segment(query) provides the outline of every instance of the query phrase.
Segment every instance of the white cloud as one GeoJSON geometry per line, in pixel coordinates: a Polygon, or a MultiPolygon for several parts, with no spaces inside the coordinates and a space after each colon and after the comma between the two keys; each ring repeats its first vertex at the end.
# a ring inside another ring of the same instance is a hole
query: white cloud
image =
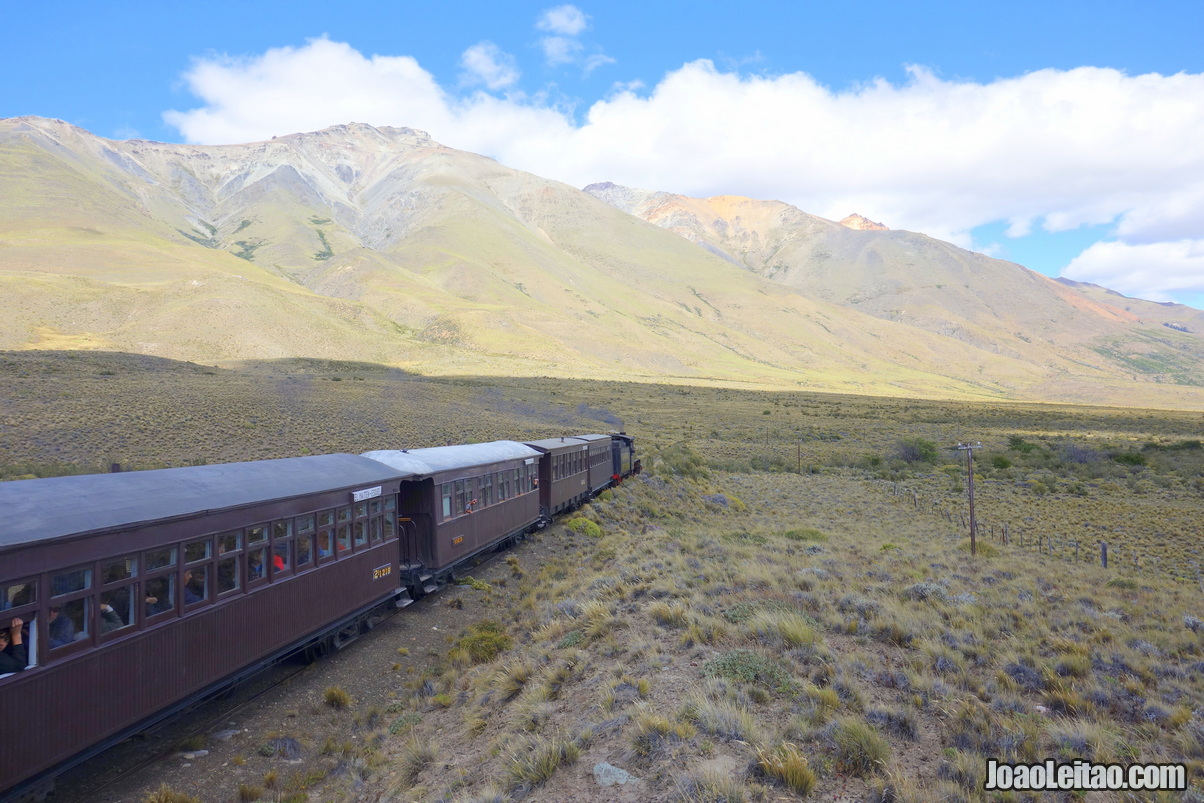
{"type": "Polygon", "coordinates": [[[541,45],[544,51],[546,62],[552,66],[571,63],[575,61],[583,49],[582,44],[575,39],[561,36],[553,36],[541,38],[541,45]]]}
{"type": "Polygon", "coordinates": [[[497,45],[488,41],[483,41],[465,50],[461,57],[461,65],[465,73],[465,82],[469,84],[483,84],[492,91],[511,86],[518,81],[520,74],[513,56],[503,52],[497,45]]]}
{"type": "Polygon", "coordinates": [[[549,9],[542,14],[536,24],[536,29],[563,36],[577,36],[588,27],[588,16],[575,6],[566,4],[549,9]]]}
{"type": "Polygon", "coordinates": [[[1127,295],[1158,301],[1170,301],[1176,296],[1204,293],[1204,238],[1134,245],[1112,241],[1095,243],[1072,261],[1062,273],[1068,278],[1099,284],[1127,295]]]}
{"type": "MultiPolygon", "coordinates": [[[[835,220],[855,210],[872,219],[968,245],[970,229],[989,222],[1008,221],[1010,237],[1038,228],[1056,232],[1087,224],[1114,224],[1118,242],[1080,256],[1075,271],[1103,270],[1103,255],[1138,246],[1160,244],[1162,250],[1123,251],[1169,261],[1168,273],[1186,277],[1184,264],[1204,275],[1197,262],[1167,244],[1204,240],[1204,150],[1198,143],[1204,127],[1204,74],[1129,75],[1110,69],[1045,70],[985,83],[944,80],[916,66],[902,85],[879,79],[836,92],[802,73],[766,76],[719,70],[707,60],[684,64],[646,91],[633,82],[591,105],[580,123],[546,100],[517,95],[501,99],[482,93],[454,97],[409,56],[364,56],[345,44],[318,38],[301,47],[276,49],[250,59],[199,59],[184,78],[202,105],[191,111],[164,114],[189,141],[211,143],[246,141],[352,121],[423,128],[444,144],[493,156],[502,163],[579,186],[601,180],[692,195],[738,194],[783,200],[835,220]]],[[[475,71],[483,82],[508,80],[500,55],[475,71]]],[[[548,22],[568,32],[578,23],[548,22]]]]}

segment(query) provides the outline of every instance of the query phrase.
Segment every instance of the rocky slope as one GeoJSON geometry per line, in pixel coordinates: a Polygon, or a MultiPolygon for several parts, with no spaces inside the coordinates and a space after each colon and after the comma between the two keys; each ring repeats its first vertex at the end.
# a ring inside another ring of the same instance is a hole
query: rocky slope
{"type": "Polygon", "coordinates": [[[1162,404],[1204,406],[1198,388],[1179,383],[1201,359],[1200,338],[1189,332],[1139,322],[1139,316],[1024,270],[913,233],[849,228],[782,204],[735,198],[699,200],[609,186],[584,192],[437,143],[420,131],[353,124],[246,145],[207,147],[102,139],[60,121],[16,117],[0,124],[0,348],[78,348],[128,351],[204,362],[294,356],[365,360],[436,373],[642,377],[687,382],[722,381],[893,394],[1124,401],[1134,376],[1156,382],[1162,404]],[[1156,357],[1137,372],[1127,355],[1144,349],[1156,357]]]}

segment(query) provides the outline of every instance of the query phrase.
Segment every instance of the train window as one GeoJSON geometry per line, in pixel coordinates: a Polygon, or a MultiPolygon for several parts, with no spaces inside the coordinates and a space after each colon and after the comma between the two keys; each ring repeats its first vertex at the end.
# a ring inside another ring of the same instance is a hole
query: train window
{"type": "Polygon", "coordinates": [[[377,516],[370,519],[370,534],[372,542],[375,543],[381,541],[382,537],[382,517],[377,516]]]}
{"type": "Polygon", "coordinates": [[[368,515],[368,506],[367,502],[359,502],[354,505],[354,514],[356,518],[361,518],[368,515]]]}
{"type": "Polygon", "coordinates": [[[174,565],[176,561],[176,547],[172,547],[144,553],[144,565],[147,572],[168,567],[174,565]]]}
{"type": "Polygon", "coordinates": [[[381,513],[381,500],[376,499],[369,502],[369,515],[375,515],[381,513]]]}
{"type": "Polygon", "coordinates": [[[91,587],[91,569],[82,568],[52,576],[51,591],[52,596],[59,596],[86,589],[91,587]]]}
{"type": "Polygon", "coordinates": [[[443,483],[441,492],[442,498],[442,516],[445,520],[451,517],[452,513],[452,483],[443,483]]]}
{"type": "Polygon", "coordinates": [[[137,574],[137,558],[130,556],[116,561],[104,563],[101,568],[101,581],[102,585],[108,585],[128,579],[137,574]]]}
{"type": "Polygon", "coordinates": [[[481,484],[480,501],[483,506],[490,506],[493,502],[493,474],[484,476],[481,480],[481,484]]]}
{"type": "Polygon", "coordinates": [[[50,607],[48,613],[48,634],[51,649],[58,649],[88,638],[90,631],[90,598],[85,597],[50,607]]]}
{"type": "Polygon", "coordinates": [[[18,583],[0,587],[0,610],[15,609],[37,601],[37,585],[35,581],[30,580],[18,583]]]}
{"type": "Polygon", "coordinates": [[[317,527],[332,527],[334,524],[334,512],[327,510],[329,511],[324,511],[317,514],[317,527]]]}
{"type": "Polygon", "coordinates": [[[315,516],[311,514],[309,515],[296,518],[296,530],[298,534],[304,535],[313,533],[315,528],[315,516]]]}
{"type": "Polygon", "coordinates": [[[321,558],[333,558],[333,543],[334,541],[333,530],[329,529],[321,529],[317,535],[317,544],[318,556],[321,558]]]}
{"type": "Polygon", "coordinates": [[[241,587],[241,576],[239,560],[237,556],[218,559],[216,566],[217,591],[219,595],[237,590],[241,587]]]}
{"type": "Polygon", "coordinates": [[[279,539],[291,537],[293,533],[293,524],[292,520],[281,520],[273,522],[272,529],[272,535],[274,539],[279,539]]]}
{"type": "Polygon", "coordinates": [[[339,525],[337,533],[337,549],[341,552],[351,549],[351,534],[350,525],[346,524],[339,525]]]}
{"type": "Polygon", "coordinates": [[[292,542],[286,541],[273,544],[273,576],[279,575],[290,572],[292,568],[292,561],[291,557],[292,547],[292,542]]]}
{"type": "Polygon", "coordinates": [[[217,538],[218,555],[236,552],[241,548],[241,533],[236,532],[219,535],[217,538]]]}
{"type": "Polygon", "coordinates": [[[367,526],[367,521],[356,521],[353,526],[355,548],[359,548],[365,546],[368,542],[367,526]]]}
{"type": "Polygon", "coordinates": [[[183,598],[185,607],[201,603],[209,598],[209,586],[210,566],[206,564],[185,569],[183,574],[182,589],[183,598]]]}
{"type": "Polygon", "coordinates": [[[131,584],[112,590],[103,592],[100,596],[100,604],[99,608],[101,617],[100,630],[102,635],[124,629],[135,624],[133,598],[138,586],[131,584]]]}
{"type": "Polygon", "coordinates": [[[383,506],[386,511],[395,511],[397,506],[397,501],[395,496],[391,495],[385,498],[383,506]]]}
{"type": "Polygon", "coordinates": [[[466,509],[468,500],[466,494],[465,480],[455,481],[455,495],[453,513],[458,516],[463,514],[466,509]]]}
{"type": "Polygon", "coordinates": [[[145,616],[149,618],[173,610],[175,606],[175,585],[176,575],[172,573],[149,579],[146,584],[145,609],[145,616]]]}
{"type": "Polygon", "coordinates": [[[204,539],[185,544],[184,549],[184,557],[185,563],[191,563],[202,560],[208,559],[211,555],[212,544],[209,539],[204,539]]]}
{"type": "Polygon", "coordinates": [[[515,496],[522,494],[525,490],[522,486],[522,477],[525,477],[526,471],[526,466],[524,466],[520,469],[514,469],[513,474],[513,492],[515,496]]]}
{"type": "Polygon", "coordinates": [[[337,522],[342,523],[349,522],[352,517],[350,507],[343,507],[337,509],[337,522]]]}
{"type": "Polygon", "coordinates": [[[247,565],[248,565],[247,574],[248,583],[265,579],[267,575],[265,571],[266,548],[259,548],[248,552],[247,565]]]}
{"type": "Polygon", "coordinates": [[[268,537],[268,529],[266,525],[261,525],[253,527],[247,528],[246,532],[247,536],[246,541],[248,546],[265,542],[268,537]]]}
{"type": "Polygon", "coordinates": [[[296,564],[299,569],[312,563],[312,541],[310,536],[306,535],[300,535],[296,541],[296,564]]]}

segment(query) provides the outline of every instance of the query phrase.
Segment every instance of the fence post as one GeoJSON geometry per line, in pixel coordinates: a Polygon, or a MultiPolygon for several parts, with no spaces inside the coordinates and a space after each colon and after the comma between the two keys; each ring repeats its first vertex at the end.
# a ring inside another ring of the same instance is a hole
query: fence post
{"type": "Polygon", "coordinates": [[[1105,541],[1100,541],[1102,567],[1106,569],[1108,566],[1108,552],[1107,545],[1105,541]]]}

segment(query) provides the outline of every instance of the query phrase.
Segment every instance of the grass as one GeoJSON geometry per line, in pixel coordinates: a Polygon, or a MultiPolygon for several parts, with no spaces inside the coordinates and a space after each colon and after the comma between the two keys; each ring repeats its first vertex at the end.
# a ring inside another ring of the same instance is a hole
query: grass
{"type": "Polygon", "coordinates": [[[351,695],[340,687],[332,686],[326,689],[323,694],[323,700],[326,705],[337,710],[345,709],[351,706],[353,702],[351,695]]]}
{"type": "MultiPolygon", "coordinates": [[[[581,510],[577,518],[599,526],[598,537],[558,527],[530,537],[538,562],[520,546],[488,576],[491,591],[467,594],[455,638],[435,651],[413,650],[392,701],[357,700],[390,713],[379,721],[325,713],[345,726],[326,759],[351,762],[369,793],[385,794],[402,769],[409,742],[453,744],[472,772],[443,755],[417,771],[413,799],[485,800],[544,783],[547,795],[590,782],[588,769],[559,772],[573,760],[588,768],[604,757],[643,779],[649,797],[686,800],[760,800],[788,794],[828,800],[856,784],[858,798],[877,800],[983,799],[978,769],[986,757],[1028,761],[1056,757],[1188,762],[1204,771],[1204,724],[1195,701],[1204,699],[1204,607],[1195,571],[1204,506],[1198,413],[916,401],[610,383],[435,381],[328,363],[312,371],[143,367],[196,405],[169,409],[150,382],[137,385],[119,362],[97,358],[81,364],[115,371],[54,392],[54,375],[5,375],[15,425],[0,433],[25,462],[9,471],[83,465],[121,432],[137,444],[142,426],[173,427],[198,443],[197,459],[366,450],[381,439],[417,445],[598,430],[603,423],[572,417],[581,404],[623,412],[647,470],[581,510]],[[985,444],[974,465],[981,554],[965,552],[964,494],[951,491],[950,456],[908,462],[891,455],[903,438],[920,438],[942,447],[968,435],[985,444]],[[67,395],[87,386],[96,416],[87,428],[67,395]],[[418,424],[378,409],[380,397],[405,400],[418,424]],[[1100,567],[1096,539],[1109,541],[1110,567],[1100,567]],[[386,748],[363,758],[374,730],[386,748]],[[476,405],[474,416],[454,418],[455,404],[476,405]],[[265,385],[289,389],[252,402],[265,385]],[[142,388],[143,407],[119,388],[142,388]]],[[[329,766],[312,799],[344,800],[352,772],[329,766]]],[[[140,465],[177,460],[145,444],[130,452],[140,465]]],[[[18,374],[32,363],[5,363],[18,374]]]]}

